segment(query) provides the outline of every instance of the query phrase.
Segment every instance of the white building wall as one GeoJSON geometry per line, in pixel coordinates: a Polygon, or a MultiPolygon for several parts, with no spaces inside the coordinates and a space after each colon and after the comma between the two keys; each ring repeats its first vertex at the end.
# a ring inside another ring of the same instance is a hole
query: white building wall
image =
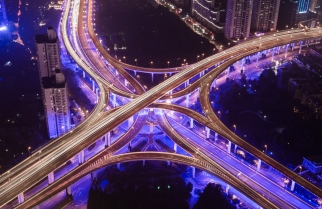
{"type": "Polygon", "coordinates": [[[54,102],[52,90],[51,88],[47,89],[44,89],[43,92],[43,98],[44,108],[46,116],[46,120],[48,132],[50,138],[54,138],[58,136],[56,122],[56,118],[54,102]]]}

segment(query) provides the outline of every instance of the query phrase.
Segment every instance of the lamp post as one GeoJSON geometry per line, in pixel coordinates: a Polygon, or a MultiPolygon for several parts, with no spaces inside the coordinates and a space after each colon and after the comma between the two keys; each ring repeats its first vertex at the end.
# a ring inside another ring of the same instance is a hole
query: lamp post
{"type": "Polygon", "coordinates": [[[199,61],[199,57],[200,57],[198,54],[197,59],[197,63],[199,61]]]}
{"type": "Polygon", "coordinates": [[[204,56],[204,53],[202,53],[202,60],[204,56]]]}
{"type": "Polygon", "coordinates": [[[31,148],[29,145],[28,149],[29,155],[30,157],[30,152],[31,148]]]}
{"type": "Polygon", "coordinates": [[[169,69],[169,64],[170,62],[168,60],[167,65],[168,63],[168,67],[169,69]]]}
{"type": "Polygon", "coordinates": [[[234,134],[236,131],[236,125],[233,125],[234,129],[234,134]]]}
{"type": "Polygon", "coordinates": [[[137,59],[135,59],[136,65],[137,67],[137,59]]]}
{"type": "Polygon", "coordinates": [[[125,61],[126,64],[126,57],[124,55],[123,58],[125,61]]]}
{"type": "Polygon", "coordinates": [[[215,51],[215,48],[213,48],[213,55],[215,51]]]}
{"type": "Polygon", "coordinates": [[[138,79],[140,83],[140,76],[139,75],[136,76],[138,79]]]}
{"type": "Polygon", "coordinates": [[[151,68],[153,67],[153,61],[150,62],[151,68]]]}
{"type": "Polygon", "coordinates": [[[267,152],[267,145],[264,145],[265,149],[265,155],[267,152]]]}

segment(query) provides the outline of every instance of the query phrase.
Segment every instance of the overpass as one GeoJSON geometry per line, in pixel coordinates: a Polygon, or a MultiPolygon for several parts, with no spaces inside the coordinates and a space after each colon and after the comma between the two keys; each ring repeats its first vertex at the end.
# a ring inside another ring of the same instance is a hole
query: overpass
{"type": "MultiPolygon", "coordinates": [[[[249,41],[205,59],[191,66],[177,74],[120,108],[110,113],[99,112],[98,110],[104,108],[104,91],[103,84],[109,88],[115,88],[108,82],[101,78],[87,65],[80,59],[71,46],[66,35],[66,30],[62,28],[63,38],[67,49],[80,66],[88,71],[96,80],[101,89],[101,94],[98,106],[91,115],[94,118],[92,122],[88,120],[81,124],[82,129],[78,128],[50,143],[39,152],[39,158],[42,163],[37,162],[35,154],[1,176],[0,205],[2,205],[15,197],[22,192],[20,188],[28,188],[36,183],[42,178],[95,141],[113,128],[129,118],[135,113],[146,107],[166,94],[172,89],[206,69],[224,60],[226,61],[222,66],[211,71],[204,77],[214,79],[221,71],[225,69],[225,64],[230,64],[241,58],[257,52],[277,46],[289,43],[303,40],[321,38],[322,35],[320,29],[312,29],[308,32],[299,30],[295,30],[291,32],[278,33],[255,40],[249,41]]],[[[237,137],[226,128],[219,126],[210,118],[206,125],[229,139],[233,139],[237,137]]],[[[266,156],[259,156],[264,161],[276,168],[292,179],[296,178],[297,174],[287,170],[273,160],[266,156]]],[[[312,185],[300,177],[298,177],[297,182],[321,197],[321,190],[312,185]]],[[[244,149],[251,152],[253,147],[247,144],[243,145],[241,144],[244,149]]],[[[214,117],[207,113],[211,109],[205,109],[206,117],[214,117]]],[[[63,23],[68,19],[64,14],[63,23]]],[[[240,143],[239,140],[235,139],[235,144],[240,143]]],[[[204,85],[209,87],[210,84],[205,83],[204,85]]],[[[67,7],[71,6],[67,3],[67,7]]]]}

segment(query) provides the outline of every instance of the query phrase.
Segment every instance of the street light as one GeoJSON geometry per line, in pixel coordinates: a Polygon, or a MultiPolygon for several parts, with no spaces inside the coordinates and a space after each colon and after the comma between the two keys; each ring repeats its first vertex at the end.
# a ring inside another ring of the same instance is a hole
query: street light
{"type": "Polygon", "coordinates": [[[204,56],[204,53],[202,53],[202,60],[204,56]]]}
{"type": "Polygon", "coordinates": [[[29,155],[30,157],[30,151],[31,147],[29,145],[28,149],[29,155]]]}
{"type": "Polygon", "coordinates": [[[234,134],[236,131],[236,125],[233,125],[234,129],[234,134]]]}
{"type": "Polygon", "coordinates": [[[169,64],[170,62],[168,60],[167,65],[168,63],[168,67],[169,69],[169,64]]]}
{"type": "Polygon", "coordinates": [[[197,59],[197,63],[198,61],[200,56],[198,54],[197,59]]]}
{"type": "Polygon", "coordinates": [[[139,75],[136,76],[138,79],[140,83],[140,76],[139,75]]]}
{"type": "Polygon", "coordinates": [[[265,155],[267,152],[267,145],[264,145],[265,149],[265,155]]]}
{"type": "Polygon", "coordinates": [[[151,69],[153,65],[153,61],[151,61],[150,63],[151,65],[151,69]]]}
{"type": "Polygon", "coordinates": [[[215,51],[215,48],[213,48],[213,55],[215,51]]]}
{"type": "Polygon", "coordinates": [[[123,58],[125,61],[126,64],[126,57],[124,55],[123,58]]]}
{"type": "Polygon", "coordinates": [[[136,65],[137,67],[137,59],[135,59],[136,65]]]}
{"type": "Polygon", "coordinates": [[[300,172],[299,172],[300,174],[302,170],[302,166],[299,166],[300,172]]]}

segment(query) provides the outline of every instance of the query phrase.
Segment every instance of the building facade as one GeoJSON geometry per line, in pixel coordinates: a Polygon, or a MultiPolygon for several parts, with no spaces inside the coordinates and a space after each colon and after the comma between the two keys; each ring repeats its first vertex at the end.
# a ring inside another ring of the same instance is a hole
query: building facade
{"type": "Polygon", "coordinates": [[[45,77],[49,77],[55,74],[55,69],[61,69],[60,50],[57,35],[55,31],[52,27],[48,27],[47,32],[47,34],[43,35],[36,35],[35,37],[37,53],[38,53],[38,64],[39,74],[40,78],[45,77]]]}
{"type": "Polygon", "coordinates": [[[70,120],[70,115],[68,99],[68,90],[64,75],[57,69],[56,74],[50,77],[44,77],[40,80],[42,80],[43,100],[44,108],[46,116],[46,120],[48,132],[50,138],[54,138],[62,135],[67,132],[70,128],[71,121],[70,120]]]}
{"type": "Polygon", "coordinates": [[[228,0],[227,3],[226,15],[225,32],[225,37],[228,39],[236,39],[245,38],[249,37],[252,15],[253,5],[253,1],[251,0],[228,0]]]}
{"type": "Polygon", "coordinates": [[[66,81],[64,76],[61,71],[60,49],[57,34],[53,28],[49,27],[47,30],[47,34],[35,36],[36,45],[38,56],[38,65],[39,75],[41,82],[42,95],[45,115],[46,115],[46,120],[48,133],[50,138],[58,137],[65,133],[69,130],[71,126],[69,105],[68,96],[68,90],[66,81]]]}
{"type": "Polygon", "coordinates": [[[266,32],[267,31],[274,31],[276,30],[279,11],[280,5],[280,0],[254,0],[253,10],[252,17],[251,30],[254,31],[266,32]]]}
{"type": "Polygon", "coordinates": [[[220,24],[220,16],[221,12],[220,7],[214,7],[215,5],[215,1],[197,0],[192,0],[191,9],[191,15],[196,18],[196,20],[202,24],[204,26],[216,32],[223,32],[223,28],[220,24]]]}

